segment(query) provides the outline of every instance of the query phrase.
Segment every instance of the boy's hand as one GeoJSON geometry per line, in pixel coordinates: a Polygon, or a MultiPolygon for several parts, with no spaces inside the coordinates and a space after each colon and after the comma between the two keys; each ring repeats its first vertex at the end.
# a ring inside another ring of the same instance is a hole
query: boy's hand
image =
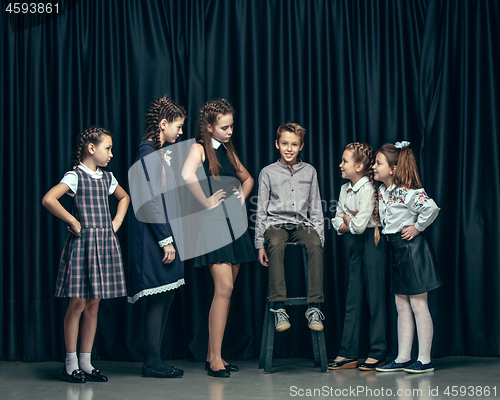
{"type": "Polygon", "coordinates": [[[263,266],[268,267],[268,257],[267,253],[265,249],[259,249],[259,253],[258,256],[259,261],[263,266]]]}

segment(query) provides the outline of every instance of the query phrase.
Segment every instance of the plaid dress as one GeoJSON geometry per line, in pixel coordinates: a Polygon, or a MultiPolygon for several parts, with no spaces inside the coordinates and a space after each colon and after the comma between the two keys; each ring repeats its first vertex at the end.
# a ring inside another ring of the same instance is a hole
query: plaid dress
{"type": "Polygon", "coordinates": [[[76,195],[71,200],[71,212],[81,224],[81,233],[79,237],[70,233],[63,250],[57,279],[55,296],[88,299],[105,299],[126,296],[126,290],[121,252],[118,240],[112,226],[112,220],[109,209],[108,196],[112,178],[109,172],[103,171],[102,179],[94,179],[77,167],[75,171],[78,177],[78,187],[76,195]]]}

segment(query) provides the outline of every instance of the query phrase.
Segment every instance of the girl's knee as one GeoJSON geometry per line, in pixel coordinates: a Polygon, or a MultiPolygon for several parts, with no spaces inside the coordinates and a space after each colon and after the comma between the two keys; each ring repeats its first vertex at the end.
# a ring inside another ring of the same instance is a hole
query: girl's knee
{"type": "Polygon", "coordinates": [[[231,297],[234,285],[233,286],[232,282],[228,282],[218,286],[215,292],[215,295],[218,296],[225,298],[229,298],[231,297]]]}
{"type": "Polygon", "coordinates": [[[73,314],[71,313],[80,314],[84,311],[84,310],[86,306],[86,300],[84,299],[74,298],[70,298],[67,310],[67,313],[73,314]]]}
{"type": "Polygon", "coordinates": [[[98,299],[94,299],[96,300],[88,300],[85,305],[85,310],[83,311],[87,314],[97,315],[99,307],[100,300],[98,299]]]}

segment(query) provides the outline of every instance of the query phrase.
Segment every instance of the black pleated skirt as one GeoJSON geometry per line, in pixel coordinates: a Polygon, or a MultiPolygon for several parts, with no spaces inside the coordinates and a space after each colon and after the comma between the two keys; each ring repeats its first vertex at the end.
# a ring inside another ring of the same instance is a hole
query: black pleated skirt
{"type": "Polygon", "coordinates": [[[442,286],[442,283],[438,273],[435,253],[426,235],[422,232],[410,241],[405,240],[401,238],[401,233],[391,234],[386,235],[389,244],[390,256],[391,290],[394,294],[415,295],[428,292],[442,286]]]}

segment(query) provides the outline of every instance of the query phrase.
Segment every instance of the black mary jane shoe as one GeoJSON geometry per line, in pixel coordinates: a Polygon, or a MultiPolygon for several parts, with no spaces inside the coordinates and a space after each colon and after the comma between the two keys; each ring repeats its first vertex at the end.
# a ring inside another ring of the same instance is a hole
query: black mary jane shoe
{"type": "Polygon", "coordinates": [[[359,370],[366,371],[372,371],[381,366],[384,364],[384,361],[378,361],[371,363],[366,363],[366,361],[359,365],[358,368],[359,370]]]}
{"type": "Polygon", "coordinates": [[[86,383],[86,380],[82,370],[78,369],[74,370],[72,374],[68,374],[64,365],[63,367],[62,374],[65,379],[66,380],[71,383],[86,383]]]}
{"type": "Polygon", "coordinates": [[[84,370],[83,372],[85,379],[92,382],[108,382],[108,378],[102,374],[100,370],[93,369],[91,374],[87,373],[84,370]]]}
{"type": "Polygon", "coordinates": [[[184,371],[180,369],[174,367],[168,368],[164,370],[158,371],[150,368],[144,365],[143,364],[142,371],[142,376],[144,377],[157,378],[179,378],[183,377],[184,371]]]}
{"type": "Polygon", "coordinates": [[[226,378],[230,377],[230,371],[224,368],[217,371],[212,370],[209,366],[208,372],[207,370],[207,375],[218,378],[226,378]]]}
{"type": "Polygon", "coordinates": [[[330,370],[345,369],[352,369],[356,368],[357,364],[357,360],[355,359],[354,359],[347,358],[339,361],[335,361],[328,363],[328,369],[330,370]]]}
{"type": "MultiPolygon", "coordinates": [[[[236,365],[232,364],[228,364],[224,366],[227,371],[234,372],[238,372],[239,370],[239,369],[236,365]]],[[[205,370],[208,371],[210,367],[210,363],[211,362],[207,361],[205,363],[205,370]]]]}

